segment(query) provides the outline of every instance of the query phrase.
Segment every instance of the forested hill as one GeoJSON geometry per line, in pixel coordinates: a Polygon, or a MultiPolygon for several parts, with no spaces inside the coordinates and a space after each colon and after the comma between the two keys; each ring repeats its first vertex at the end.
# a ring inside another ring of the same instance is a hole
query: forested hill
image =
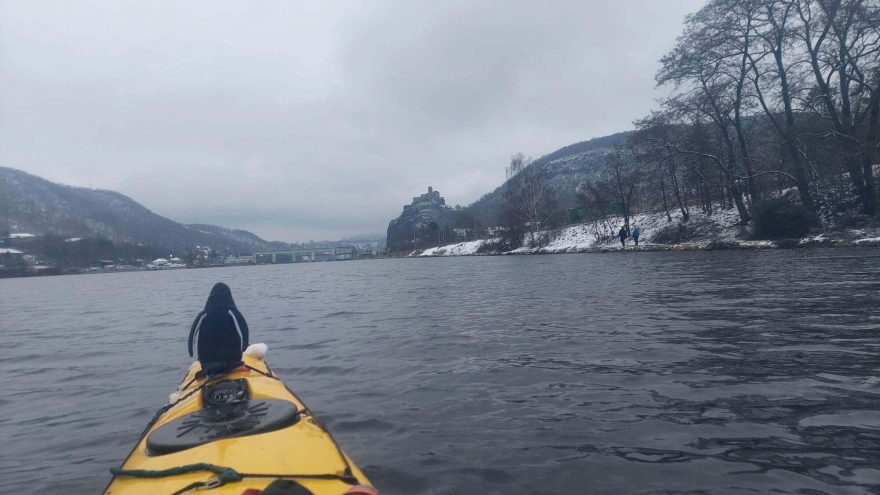
{"type": "Polygon", "coordinates": [[[158,247],[173,248],[199,245],[242,252],[273,247],[283,243],[269,242],[249,232],[210,225],[183,225],[154,213],[134,200],[117,192],[60,185],[13,168],[0,167],[0,234],[7,232],[27,232],[39,235],[51,234],[67,237],[88,237],[105,238],[115,242],[126,242],[148,244],[158,247]]]}
{"type": "Polygon", "coordinates": [[[290,247],[285,243],[278,241],[267,241],[249,231],[240,229],[232,229],[220,226],[205,224],[185,224],[186,228],[223,239],[230,242],[234,242],[260,249],[286,249],[290,247]]]}
{"type": "MultiPolygon", "coordinates": [[[[613,146],[623,144],[634,131],[627,131],[596,138],[566,146],[535,160],[521,172],[528,175],[542,175],[560,204],[576,204],[577,188],[587,180],[592,178],[597,168],[603,163],[603,159],[613,146]]],[[[502,200],[505,184],[502,184],[467,207],[468,212],[480,218],[490,222],[494,219],[502,200]]]]}

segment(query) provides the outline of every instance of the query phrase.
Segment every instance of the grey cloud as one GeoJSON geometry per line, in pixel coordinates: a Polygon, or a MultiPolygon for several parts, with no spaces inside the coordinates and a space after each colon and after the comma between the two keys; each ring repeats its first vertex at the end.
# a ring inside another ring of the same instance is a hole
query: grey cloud
{"type": "Polygon", "coordinates": [[[700,2],[631,1],[623,2],[76,2],[55,3],[0,1],[0,162],[59,182],[119,190],[161,214],[183,222],[205,222],[252,230],[266,237],[292,241],[379,232],[410,198],[432,184],[453,204],[471,202],[500,183],[509,154],[519,150],[536,156],[576,141],[622,130],[652,107],[655,63],[677,36],[683,15],[699,7],[700,2]]]}

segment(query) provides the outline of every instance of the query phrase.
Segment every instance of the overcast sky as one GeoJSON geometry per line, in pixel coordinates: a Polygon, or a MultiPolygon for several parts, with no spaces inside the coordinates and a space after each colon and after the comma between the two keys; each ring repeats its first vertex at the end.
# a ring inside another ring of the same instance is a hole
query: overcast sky
{"type": "Polygon", "coordinates": [[[632,128],[631,121],[648,113],[661,93],[653,87],[657,61],[672,45],[686,14],[700,8],[702,0],[514,1],[237,1],[74,1],[0,0],[0,163],[61,183],[120,191],[158,213],[183,223],[209,223],[247,229],[272,240],[336,239],[355,234],[384,233],[388,221],[400,213],[402,205],[431,185],[452,205],[470,203],[500,184],[511,154],[520,151],[536,157],[575,142],[632,128]]]}

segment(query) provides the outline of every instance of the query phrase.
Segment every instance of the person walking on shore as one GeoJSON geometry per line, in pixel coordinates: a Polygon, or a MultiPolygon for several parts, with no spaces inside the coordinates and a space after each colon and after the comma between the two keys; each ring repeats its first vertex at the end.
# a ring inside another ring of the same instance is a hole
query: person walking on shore
{"type": "Polygon", "coordinates": [[[639,243],[640,232],[637,226],[634,226],[632,232],[632,237],[636,247],[637,245],[638,247],[639,243]]]}
{"type": "Polygon", "coordinates": [[[621,243],[622,247],[625,247],[625,241],[627,237],[627,232],[625,226],[622,226],[619,231],[617,235],[621,243]]]}

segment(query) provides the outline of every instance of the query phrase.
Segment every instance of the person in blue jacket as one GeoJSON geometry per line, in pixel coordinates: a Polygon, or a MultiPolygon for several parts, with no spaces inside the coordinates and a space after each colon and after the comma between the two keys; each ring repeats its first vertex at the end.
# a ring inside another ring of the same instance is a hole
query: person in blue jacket
{"type": "Polygon", "coordinates": [[[212,289],[204,309],[196,317],[192,324],[189,335],[188,348],[190,356],[196,355],[201,365],[203,376],[212,376],[225,374],[242,365],[242,352],[248,347],[249,333],[248,325],[243,316],[238,310],[232,297],[230,288],[225,283],[216,283],[212,289]]]}
{"type": "Polygon", "coordinates": [[[636,247],[637,245],[638,247],[639,243],[640,232],[637,226],[634,226],[632,230],[632,237],[636,247]]]}

